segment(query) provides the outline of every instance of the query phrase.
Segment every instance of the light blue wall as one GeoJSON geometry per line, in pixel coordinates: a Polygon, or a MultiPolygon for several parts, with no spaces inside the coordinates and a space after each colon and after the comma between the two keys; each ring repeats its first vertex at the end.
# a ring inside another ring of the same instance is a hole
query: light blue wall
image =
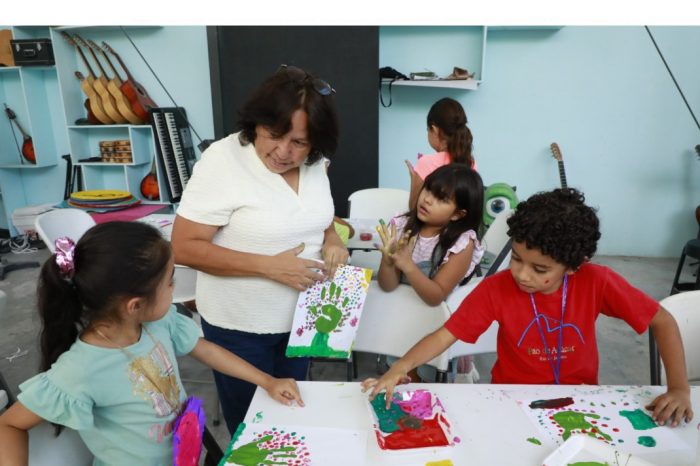
{"type": "MultiPolygon", "coordinates": [[[[478,168],[486,184],[503,181],[516,185],[520,198],[559,186],[558,168],[548,149],[551,141],[560,144],[570,185],[583,190],[590,204],[599,208],[602,230],[599,254],[654,256],[678,256],[683,245],[698,232],[693,210],[700,202],[700,164],[693,149],[700,141],[700,134],[643,27],[565,27],[559,30],[488,30],[483,84],[477,91],[440,90],[424,88],[393,88],[393,107],[380,110],[379,183],[381,187],[409,188],[404,159],[414,160],[418,152],[429,153],[425,118],[431,103],[444,96],[454,97],[464,105],[475,140],[474,145],[478,168]]],[[[692,108],[700,115],[700,27],[660,27],[651,29],[692,108]]],[[[455,63],[458,41],[446,41],[445,47],[420,52],[431,64],[442,58],[449,64],[478,70],[481,59],[473,47],[461,45],[475,60],[455,63]]],[[[401,69],[402,54],[414,52],[399,49],[389,28],[382,28],[380,38],[380,66],[393,66],[406,73],[417,69],[401,69]]],[[[421,62],[418,54],[411,63],[421,62]]]]}

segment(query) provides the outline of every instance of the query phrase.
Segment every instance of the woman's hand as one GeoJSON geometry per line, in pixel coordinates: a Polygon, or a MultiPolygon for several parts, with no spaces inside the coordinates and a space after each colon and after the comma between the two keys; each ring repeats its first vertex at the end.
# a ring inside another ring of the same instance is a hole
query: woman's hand
{"type": "Polygon", "coordinates": [[[693,417],[693,412],[691,406],[689,389],[683,388],[678,388],[674,389],[670,388],[666,393],[659,396],[644,408],[649,410],[653,410],[652,417],[659,425],[666,425],[666,420],[671,420],[670,426],[675,427],[685,418],[686,423],[691,421],[693,417]]]}
{"type": "Polygon", "coordinates": [[[268,269],[268,278],[293,288],[300,291],[304,291],[318,281],[323,281],[326,277],[320,272],[325,272],[325,265],[317,261],[309,259],[305,259],[297,257],[304,249],[304,242],[298,246],[282,252],[272,257],[274,261],[268,269]]]}
{"type": "Polygon", "coordinates": [[[339,265],[347,263],[349,256],[348,250],[341,244],[330,244],[324,243],[322,250],[322,255],[324,262],[324,266],[327,273],[328,279],[332,280],[339,265]]]}
{"type": "Polygon", "coordinates": [[[267,392],[269,396],[279,402],[288,406],[292,406],[292,401],[295,401],[298,406],[303,407],[304,403],[302,399],[297,385],[295,380],[291,378],[285,378],[285,379],[270,377],[269,383],[265,384],[263,387],[267,392]]]}
{"type": "Polygon", "coordinates": [[[402,369],[398,360],[390,369],[387,373],[386,373],[378,380],[374,378],[370,378],[366,379],[361,383],[362,391],[365,392],[370,389],[372,389],[369,395],[369,401],[373,400],[382,390],[386,391],[385,397],[386,401],[386,408],[389,409],[391,402],[393,393],[396,385],[410,383],[411,379],[408,375],[407,371],[402,369]]]}

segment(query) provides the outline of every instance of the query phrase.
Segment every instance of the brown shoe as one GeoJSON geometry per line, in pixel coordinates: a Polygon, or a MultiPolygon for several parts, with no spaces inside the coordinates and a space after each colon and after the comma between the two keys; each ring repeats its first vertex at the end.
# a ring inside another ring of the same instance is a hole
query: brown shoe
{"type": "Polygon", "coordinates": [[[452,73],[443,79],[450,80],[462,80],[471,79],[474,77],[474,73],[469,74],[468,70],[455,66],[452,73]]]}

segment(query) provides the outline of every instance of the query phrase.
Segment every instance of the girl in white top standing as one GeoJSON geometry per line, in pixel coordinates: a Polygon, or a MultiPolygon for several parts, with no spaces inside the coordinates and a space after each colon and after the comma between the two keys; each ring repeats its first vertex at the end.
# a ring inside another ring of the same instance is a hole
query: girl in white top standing
{"type": "Polygon", "coordinates": [[[378,274],[378,283],[383,290],[390,291],[403,282],[412,286],[423,301],[430,305],[436,305],[445,300],[454,289],[473,274],[483,255],[483,248],[477,238],[477,231],[481,222],[483,207],[483,183],[478,173],[464,164],[450,164],[438,168],[429,175],[419,193],[416,206],[407,213],[394,218],[389,226],[383,224],[380,228],[382,259],[378,274]]]}

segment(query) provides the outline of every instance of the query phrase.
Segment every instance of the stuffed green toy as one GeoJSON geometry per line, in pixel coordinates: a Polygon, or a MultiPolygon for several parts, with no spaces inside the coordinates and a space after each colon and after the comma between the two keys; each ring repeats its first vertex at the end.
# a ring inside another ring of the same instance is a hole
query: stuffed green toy
{"type": "Polygon", "coordinates": [[[518,203],[518,199],[515,192],[515,188],[506,183],[495,183],[488,186],[484,195],[484,201],[483,222],[485,226],[489,226],[493,221],[496,215],[508,208],[515,209],[518,203]]]}

